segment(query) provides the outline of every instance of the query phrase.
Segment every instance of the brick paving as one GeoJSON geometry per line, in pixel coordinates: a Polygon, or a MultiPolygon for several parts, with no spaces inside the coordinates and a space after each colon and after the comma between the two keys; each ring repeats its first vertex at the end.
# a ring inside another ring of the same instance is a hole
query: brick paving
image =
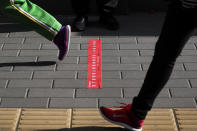
{"type": "MultiPolygon", "coordinates": [[[[21,130],[30,131],[77,131],[87,130],[102,131],[126,131],[126,129],[122,126],[111,123],[103,118],[100,114],[98,108],[63,108],[59,109],[33,108],[0,108],[1,113],[0,117],[3,124],[0,124],[0,130],[7,131],[23,131],[21,130]]],[[[196,117],[197,110],[193,108],[170,108],[160,109],[154,108],[148,113],[143,126],[143,131],[196,131],[197,129],[197,115],[196,117]]]]}
{"type": "MultiPolygon", "coordinates": [[[[7,131],[19,131],[23,130],[34,131],[73,131],[80,130],[109,131],[125,131],[126,129],[122,126],[111,123],[103,118],[100,114],[98,108],[65,108],[57,109],[35,108],[0,108],[1,115],[0,116],[2,122],[4,123],[0,125],[0,130],[7,131]]],[[[143,126],[143,131],[196,131],[197,127],[197,115],[196,117],[197,110],[193,108],[174,108],[160,109],[154,108],[148,113],[143,126]]]]}
{"type": "MultiPolygon", "coordinates": [[[[72,35],[70,51],[67,57],[62,61],[57,60],[58,50],[54,44],[33,31],[25,28],[21,25],[14,23],[6,18],[0,16],[0,107],[17,107],[61,108],[90,107],[94,108],[102,105],[109,106],[117,105],[116,101],[121,102],[131,103],[133,97],[137,95],[142,84],[153,55],[155,43],[157,40],[164,18],[164,13],[157,13],[153,14],[147,13],[130,13],[132,14],[117,17],[121,25],[121,29],[117,31],[109,31],[100,27],[96,21],[98,17],[90,17],[90,24],[86,31],[82,32],[73,32],[72,35]],[[86,89],[87,62],[88,46],[88,40],[94,38],[102,38],[102,57],[103,79],[103,89],[86,89]]],[[[177,61],[171,78],[156,100],[154,106],[158,108],[196,108],[197,84],[197,38],[195,34],[191,37],[177,61]]],[[[73,17],[70,16],[66,18],[59,18],[61,22],[66,22],[71,23],[73,17]]]]}

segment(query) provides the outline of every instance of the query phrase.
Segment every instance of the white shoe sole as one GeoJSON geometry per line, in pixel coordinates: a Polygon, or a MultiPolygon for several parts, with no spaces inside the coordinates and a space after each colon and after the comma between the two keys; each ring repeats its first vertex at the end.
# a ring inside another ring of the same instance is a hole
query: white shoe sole
{"type": "Polygon", "coordinates": [[[67,51],[65,55],[66,57],[69,51],[70,43],[70,41],[71,37],[70,39],[71,35],[71,26],[70,25],[66,25],[66,30],[67,28],[66,32],[67,30],[67,39],[68,39],[67,43],[68,41],[67,46],[67,51]]]}
{"type": "Polygon", "coordinates": [[[113,121],[108,118],[104,115],[100,109],[99,107],[99,112],[105,120],[106,120],[114,124],[116,124],[124,127],[130,130],[131,131],[142,131],[142,127],[141,129],[137,129],[130,126],[124,123],[118,122],[113,121]]]}

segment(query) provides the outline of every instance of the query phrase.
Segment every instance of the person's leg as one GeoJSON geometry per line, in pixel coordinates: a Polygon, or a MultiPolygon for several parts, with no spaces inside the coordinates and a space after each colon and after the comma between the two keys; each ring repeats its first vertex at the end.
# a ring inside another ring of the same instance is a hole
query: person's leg
{"type": "Polygon", "coordinates": [[[56,19],[44,10],[39,7],[28,0],[1,0],[0,8],[1,8],[3,13],[9,16],[10,16],[19,22],[24,24],[32,28],[50,40],[53,40],[55,36],[62,26],[56,19]]]}
{"type": "Polygon", "coordinates": [[[89,9],[90,0],[71,0],[72,7],[76,15],[76,17],[73,22],[73,25],[72,25],[74,28],[75,29],[78,31],[84,31],[86,27],[88,22],[88,18],[87,16],[89,9]]]}
{"type": "Polygon", "coordinates": [[[137,117],[141,119],[145,119],[146,116],[148,111],[152,108],[154,101],[169,79],[170,77],[176,60],[190,36],[196,25],[194,21],[196,11],[193,9],[187,9],[182,7],[180,2],[174,2],[169,8],[163,28],[160,36],[156,44],[154,56],[147,73],[144,82],[140,91],[137,97],[134,98],[132,106],[132,110],[137,117]]]}
{"type": "Polygon", "coordinates": [[[98,9],[100,17],[99,20],[99,22],[103,25],[108,29],[112,30],[116,30],[119,29],[119,24],[115,17],[113,15],[114,10],[117,8],[119,0],[97,0],[98,9]]]}
{"type": "Polygon", "coordinates": [[[155,53],[149,69],[148,71],[143,85],[138,96],[134,98],[133,103],[131,104],[126,104],[119,109],[114,110],[114,109],[103,107],[99,108],[102,116],[107,120],[115,124],[121,125],[133,131],[141,131],[143,123],[148,111],[152,108],[153,103],[156,97],[168,80],[170,76],[175,63],[176,59],[182,50],[189,37],[191,32],[193,31],[196,26],[195,20],[197,11],[195,10],[182,8],[178,1],[169,6],[167,14],[161,34],[155,48],[155,53]]]}
{"type": "Polygon", "coordinates": [[[28,0],[1,0],[0,8],[4,14],[5,14],[13,18],[17,21],[23,24],[39,33],[49,40],[54,40],[54,42],[58,47],[60,50],[59,59],[63,59],[64,55],[67,53],[70,39],[70,27],[68,26],[65,27],[60,24],[54,17],[44,10],[35,4],[31,2],[28,0]]]}
{"type": "Polygon", "coordinates": [[[114,10],[118,5],[119,0],[97,0],[98,8],[100,14],[107,12],[113,12],[114,10]]]}

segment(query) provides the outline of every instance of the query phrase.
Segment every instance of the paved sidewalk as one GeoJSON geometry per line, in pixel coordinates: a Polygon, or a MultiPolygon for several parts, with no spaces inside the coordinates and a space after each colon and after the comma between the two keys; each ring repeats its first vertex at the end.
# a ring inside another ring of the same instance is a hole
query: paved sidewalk
{"type": "MultiPolygon", "coordinates": [[[[0,114],[1,112],[0,119],[1,120],[0,129],[2,131],[85,131],[83,130],[89,131],[93,131],[91,130],[98,131],[128,131],[124,127],[110,123],[110,122],[105,120],[99,113],[98,109],[92,108],[78,109],[80,108],[68,109],[70,108],[62,109],[43,109],[27,108],[0,108],[0,114]]],[[[153,108],[148,114],[145,120],[143,127],[143,131],[197,131],[197,110],[189,108],[158,109],[153,108]]]]}
{"type": "MultiPolygon", "coordinates": [[[[155,43],[158,38],[164,18],[164,13],[157,13],[153,14],[147,13],[131,13],[130,15],[117,17],[121,24],[121,29],[118,31],[109,31],[99,26],[97,22],[97,17],[91,17],[89,26],[86,31],[81,33],[73,32],[72,35],[70,51],[67,57],[61,63],[57,58],[58,50],[54,44],[33,31],[25,28],[21,25],[12,22],[1,16],[0,19],[0,102],[0,107],[23,107],[54,108],[74,108],[83,107],[87,108],[92,107],[94,108],[102,105],[109,106],[117,105],[116,101],[121,102],[131,103],[134,96],[136,96],[143,82],[147,70],[153,55],[155,43]],[[88,48],[88,40],[94,38],[102,38],[103,89],[86,89],[87,60],[88,48]]],[[[197,37],[193,36],[185,47],[175,66],[174,71],[171,78],[156,100],[154,107],[177,108],[196,108],[197,84],[197,37]]],[[[71,23],[73,17],[65,18],[61,16],[57,16],[63,23],[67,22],[71,23]]]]}

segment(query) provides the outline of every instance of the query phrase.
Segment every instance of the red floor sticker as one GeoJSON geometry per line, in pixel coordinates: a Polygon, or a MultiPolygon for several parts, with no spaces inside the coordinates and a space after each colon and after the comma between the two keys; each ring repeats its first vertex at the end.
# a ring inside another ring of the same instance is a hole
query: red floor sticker
{"type": "Polygon", "coordinates": [[[91,89],[102,88],[102,64],[101,57],[102,59],[101,52],[101,40],[99,39],[89,39],[88,46],[88,58],[87,75],[87,88],[91,89]]]}

